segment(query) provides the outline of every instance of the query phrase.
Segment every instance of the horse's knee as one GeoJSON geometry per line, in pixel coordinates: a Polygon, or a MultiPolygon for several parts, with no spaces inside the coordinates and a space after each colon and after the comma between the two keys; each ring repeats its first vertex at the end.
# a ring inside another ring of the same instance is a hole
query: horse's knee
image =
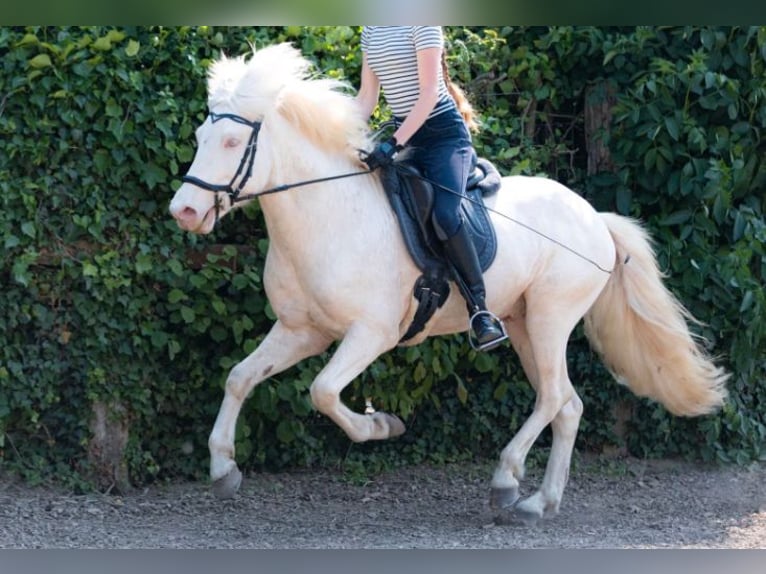
{"type": "Polygon", "coordinates": [[[226,381],[225,388],[226,394],[233,395],[238,401],[244,401],[249,391],[249,386],[251,379],[250,374],[241,362],[233,367],[228,376],[226,381]]]}

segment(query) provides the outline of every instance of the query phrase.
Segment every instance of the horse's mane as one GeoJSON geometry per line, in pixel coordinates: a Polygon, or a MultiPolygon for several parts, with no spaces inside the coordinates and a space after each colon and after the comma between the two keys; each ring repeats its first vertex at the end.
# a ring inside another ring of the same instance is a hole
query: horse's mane
{"type": "Polygon", "coordinates": [[[289,44],[283,43],[253,51],[249,61],[243,56],[229,58],[223,55],[211,65],[208,75],[208,104],[211,109],[224,107],[254,121],[261,121],[273,112],[278,113],[317,147],[327,151],[357,154],[354,150],[367,147],[367,125],[346,83],[328,78],[311,77],[312,65],[300,52],[289,44]]]}

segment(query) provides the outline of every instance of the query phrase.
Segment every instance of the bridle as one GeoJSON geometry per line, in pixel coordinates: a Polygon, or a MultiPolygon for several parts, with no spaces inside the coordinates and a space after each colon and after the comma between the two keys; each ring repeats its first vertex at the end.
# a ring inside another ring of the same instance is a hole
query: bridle
{"type": "Polygon", "coordinates": [[[186,175],[182,176],[182,181],[196,186],[207,191],[215,193],[215,226],[219,219],[221,204],[219,193],[226,193],[229,199],[229,205],[251,200],[259,196],[271,194],[311,184],[369,174],[373,170],[357,171],[349,173],[286,184],[263,190],[256,193],[242,195],[241,193],[252,174],[257,146],[257,139],[261,126],[261,122],[249,120],[236,114],[210,112],[209,116],[212,124],[225,118],[247,126],[252,129],[250,137],[236,172],[228,184],[215,184],[207,182],[194,176],[186,175]]]}
{"type": "Polygon", "coordinates": [[[252,130],[238,167],[234,175],[228,184],[213,184],[187,174],[181,177],[183,182],[192,184],[205,190],[215,193],[215,224],[219,219],[221,205],[219,193],[226,193],[229,198],[230,206],[239,201],[240,195],[252,173],[257,145],[257,139],[261,126],[261,122],[251,121],[241,116],[230,113],[220,113],[210,112],[209,116],[212,124],[224,119],[228,119],[247,126],[252,130]]]}

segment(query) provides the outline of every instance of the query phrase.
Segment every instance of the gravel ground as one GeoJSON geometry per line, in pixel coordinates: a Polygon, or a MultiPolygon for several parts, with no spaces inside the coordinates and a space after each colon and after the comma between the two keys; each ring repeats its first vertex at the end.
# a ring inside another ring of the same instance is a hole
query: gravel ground
{"type": "MultiPolygon", "coordinates": [[[[251,475],[246,477],[239,495],[230,501],[216,501],[204,482],[157,485],[121,496],[98,494],[76,495],[51,487],[27,487],[0,477],[0,548],[105,548],[261,548],[366,548],[484,548],[501,549],[540,548],[766,548],[766,465],[734,468],[709,467],[680,462],[595,459],[579,463],[573,471],[559,515],[532,526],[517,524],[497,526],[487,504],[492,464],[407,468],[382,474],[363,484],[353,484],[339,474],[325,471],[251,475]]],[[[526,494],[537,484],[541,473],[532,471],[525,482],[526,494]]]]}

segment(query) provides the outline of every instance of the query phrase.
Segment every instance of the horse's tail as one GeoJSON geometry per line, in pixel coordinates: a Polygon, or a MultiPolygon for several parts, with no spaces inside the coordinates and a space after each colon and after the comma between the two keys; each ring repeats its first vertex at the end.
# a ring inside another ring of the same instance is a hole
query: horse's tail
{"type": "Polygon", "coordinates": [[[606,286],[593,306],[585,316],[585,331],[589,340],[615,378],[629,387],[635,394],[657,400],[675,415],[694,416],[711,412],[722,404],[727,394],[725,387],[728,374],[713,362],[689,331],[687,321],[697,322],[663,283],[663,276],[658,267],[648,234],[636,221],[615,214],[601,213],[616,246],[616,266],[606,286]]]}

